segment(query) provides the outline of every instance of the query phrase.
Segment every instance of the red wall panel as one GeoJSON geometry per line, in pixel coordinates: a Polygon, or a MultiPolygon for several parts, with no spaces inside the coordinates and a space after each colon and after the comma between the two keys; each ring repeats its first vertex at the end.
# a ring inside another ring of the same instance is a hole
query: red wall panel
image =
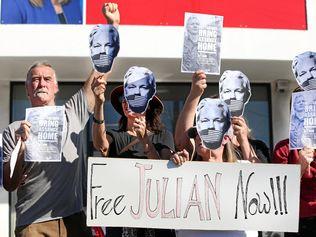
{"type": "MultiPolygon", "coordinates": [[[[183,25],[184,17],[184,12],[192,12],[219,15],[224,15],[224,27],[231,27],[256,28],[286,29],[295,29],[304,30],[307,28],[306,17],[305,0],[215,0],[162,0],[158,1],[144,0],[116,0],[115,2],[119,4],[121,15],[121,24],[132,25],[166,25],[179,26],[183,25]]],[[[87,15],[86,24],[96,24],[105,22],[100,9],[105,0],[87,0],[87,15]]]]}
{"type": "MultiPolygon", "coordinates": [[[[215,0],[162,0],[158,1],[144,0],[118,0],[114,2],[119,4],[121,15],[121,24],[130,25],[166,25],[179,26],[183,25],[184,17],[184,12],[194,12],[224,16],[224,27],[230,27],[259,28],[284,29],[295,29],[304,30],[307,28],[306,17],[305,0],[215,0]]],[[[100,9],[105,0],[87,0],[87,24],[92,24],[105,23],[100,9]]]]}

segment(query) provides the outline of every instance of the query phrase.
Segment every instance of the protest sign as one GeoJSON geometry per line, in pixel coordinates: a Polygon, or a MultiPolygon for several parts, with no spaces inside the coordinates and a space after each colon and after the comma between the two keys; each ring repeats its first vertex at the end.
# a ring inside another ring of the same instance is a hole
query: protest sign
{"type": "Polygon", "coordinates": [[[291,114],[290,121],[290,132],[289,136],[290,140],[290,149],[300,149],[306,146],[316,148],[316,94],[314,89],[310,91],[306,91],[298,92],[292,94],[291,114]]]}
{"type": "Polygon", "coordinates": [[[155,160],[112,158],[89,158],[88,165],[87,223],[90,226],[119,226],[176,229],[233,230],[259,230],[296,232],[298,228],[300,179],[300,167],[296,165],[221,163],[197,162],[188,162],[177,168],[171,161],[155,160]]]}
{"type": "Polygon", "coordinates": [[[61,161],[61,152],[64,124],[65,110],[64,106],[44,106],[42,107],[35,107],[26,109],[26,120],[31,123],[30,135],[26,142],[25,161],[40,162],[38,161],[52,162],[56,162],[61,161]]]}
{"type": "Polygon", "coordinates": [[[220,71],[220,51],[221,39],[223,23],[223,17],[221,16],[201,14],[191,13],[185,13],[185,27],[183,49],[183,53],[181,67],[181,72],[188,72],[192,73],[199,69],[203,70],[207,74],[212,74],[219,75],[220,71]]]}

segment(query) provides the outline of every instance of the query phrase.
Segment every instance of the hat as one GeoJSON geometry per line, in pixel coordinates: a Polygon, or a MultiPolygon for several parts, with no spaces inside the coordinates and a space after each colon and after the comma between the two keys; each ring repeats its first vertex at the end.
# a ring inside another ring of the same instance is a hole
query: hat
{"type": "MultiPolygon", "coordinates": [[[[114,108],[119,114],[123,115],[123,111],[122,106],[121,104],[124,97],[124,89],[123,85],[119,86],[118,86],[111,91],[110,100],[111,98],[111,103],[114,108]]],[[[148,109],[160,107],[162,112],[164,108],[162,101],[155,95],[152,99],[153,100],[150,100],[148,109]]]]}
{"type": "Polygon", "coordinates": [[[193,138],[193,139],[198,135],[196,126],[192,126],[194,127],[189,128],[187,132],[189,138],[193,138]]]}

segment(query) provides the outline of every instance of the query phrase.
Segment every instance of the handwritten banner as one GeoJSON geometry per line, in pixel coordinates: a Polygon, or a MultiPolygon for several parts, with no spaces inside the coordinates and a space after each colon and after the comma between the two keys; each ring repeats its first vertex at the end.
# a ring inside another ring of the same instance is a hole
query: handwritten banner
{"type": "Polygon", "coordinates": [[[111,158],[89,158],[88,167],[87,222],[89,226],[115,226],[161,228],[183,229],[220,230],[252,230],[297,232],[298,228],[300,179],[300,170],[298,165],[222,163],[188,162],[177,168],[172,162],[157,160],[151,160],[111,158]]]}

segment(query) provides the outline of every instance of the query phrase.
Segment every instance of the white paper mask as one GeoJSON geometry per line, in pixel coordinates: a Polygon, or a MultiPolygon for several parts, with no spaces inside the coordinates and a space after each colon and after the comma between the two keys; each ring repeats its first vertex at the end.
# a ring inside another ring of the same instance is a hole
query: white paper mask
{"type": "Polygon", "coordinates": [[[292,66],[293,73],[299,86],[303,89],[306,90],[315,90],[316,88],[316,53],[314,52],[308,51],[298,55],[293,59],[292,66]]]}
{"type": "Polygon", "coordinates": [[[231,118],[230,114],[229,109],[225,102],[219,99],[214,99],[206,98],[201,100],[197,108],[196,113],[196,123],[197,131],[202,141],[204,146],[210,149],[216,149],[220,147],[224,136],[227,132],[231,124],[230,119],[231,118]]]}
{"type": "Polygon", "coordinates": [[[154,96],[156,92],[156,85],[155,78],[152,72],[148,69],[143,67],[134,66],[129,68],[124,77],[124,96],[128,104],[129,108],[132,112],[139,113],[144,113],[147,109],[148,105],[150,101],[154,96]]]}
{"type": "Polygon", "coordinates": [[[226,70],[222,75],[219,81],[219,91],[220,99],[224,100],[228,106],[230,110],[232,116],[241,116],[244,110],[245,104],[247,104],[251,96],[251,92],[250,83],[246,75],[239,71],[226,70]]]}
{"type": "Polygon", "coordinates": [[[110,71],[114,60],[118,53],[120,48],[119,34],[116,28],[112,25],[98,25],[91,31],[89,41],[90,49],[90,53],[91,59],[95,69],[99,72],[104,73],[110,71]]]}

